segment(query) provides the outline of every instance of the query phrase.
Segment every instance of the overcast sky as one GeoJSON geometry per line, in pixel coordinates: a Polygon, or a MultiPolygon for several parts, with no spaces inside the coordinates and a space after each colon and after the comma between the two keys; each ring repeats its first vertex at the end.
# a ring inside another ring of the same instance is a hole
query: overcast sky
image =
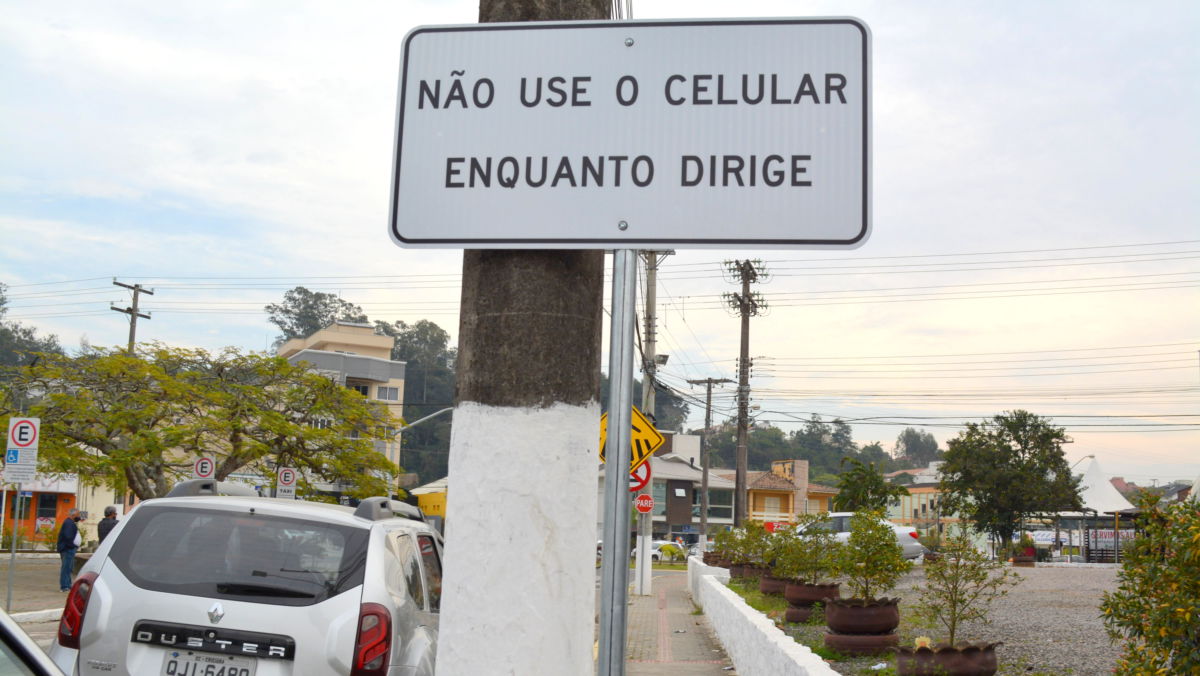
{"type": "MultiPolygon", "coordinates": [[[[660,351],[670,354],[663,381],[687,392],[686,379],[735,376],[739,321],[722,308],[721,294],[735,289],[722,274],[722,260],[759,258],[772,277],[759,287],[771,312],[752,321],[753,388],[759,419],[789,428],[812,413],[853,420],[856,442],[880,441],[889,451],[905,425],[929,429],[944,443],[964,422],[1020,407],[1052,418],[1070,431],[1069,462],[1094,453],[1106,473],[1143,483],[1200,476],[1200,162],[1200,46],[1200,5],[1190,2],[1127,3],[689,2],[635,3],[635,18],[830,16],[855,15],[873,34],[873,234],[854,251],[682,250],[664,262],[660,282],[660,351]]],[[[340,294],[378,320],[433,320],[456,336],[461,252],[401,249],[389,241],[386,228],[400,50],[404,34],[417,25],[472,23],[478,8],[473,2],[17,3],[0,15],[0,281],[9,286],[9,318],[58,335],[65,346],[124,344],[128,323],[108,305],[129,303],[113,278],[154,288],[142,304],[154,317],[139,324],[139,339],[203,347],[266,348],[276,333],[260,309],[296,285],[340,294]]],[[[733,413],[732,387],[717,396],[717,420],[733,413]]]]}

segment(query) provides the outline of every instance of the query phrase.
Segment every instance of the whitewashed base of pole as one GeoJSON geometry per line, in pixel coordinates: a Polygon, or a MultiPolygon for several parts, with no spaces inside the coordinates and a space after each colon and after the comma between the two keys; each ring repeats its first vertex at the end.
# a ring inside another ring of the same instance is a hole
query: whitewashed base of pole
{"type": "Polygon", "coordinates": [[[460,676],[484,674],[592,674],[596,593],[595,540],[599,404],[583,407],[560,404],[544,409],[497,407],[466,403],[455,408],[448,472],[445,561],[437,659],[437,674],[460,676]]]}

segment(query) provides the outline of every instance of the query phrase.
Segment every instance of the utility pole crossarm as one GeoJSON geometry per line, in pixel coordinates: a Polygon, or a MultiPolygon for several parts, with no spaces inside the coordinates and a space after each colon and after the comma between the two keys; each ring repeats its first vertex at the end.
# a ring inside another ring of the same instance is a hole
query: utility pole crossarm
{"type": "Polygon", "coordinates": [[[132,305],[123,309],[115,306],[110,306],[111,310],[125,314],[129,316],[130,328],[128,342],[128,353],[133,356],[136,337],[137,318],[151,319],[151,314],[139,312],[138,307],[140,294],[154,295],[153,289],[147,289],[138,284],[131,285],[120,282],[114,278],[112,284],[131,290],[133,292],[132,305]]]}

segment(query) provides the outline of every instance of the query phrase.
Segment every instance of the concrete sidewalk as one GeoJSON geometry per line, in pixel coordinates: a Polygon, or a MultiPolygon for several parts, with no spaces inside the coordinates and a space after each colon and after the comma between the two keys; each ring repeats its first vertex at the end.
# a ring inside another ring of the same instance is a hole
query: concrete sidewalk
{"type": "MultiPolygon", "coordinates": [[[[32,611],[39,611],[57,608],[60,612],[67,596],[59,590],[58,581],[60,566],[60,558],[56,553],[28,555],[18,554],[13,569],[11,606],[4,609],[20,623],[22,614],[32,611]]],[[[9,577],[10,557],[8,553],[2,553],[0,557],[0,605],[6,600],[9,577]]]]}
{"type": "Polygon", "coordinates": [[[693,604],[687,586],[687,571],[663,571],[654,573],[651,596],[631,596],[627,613],[627,662],[626,673],[631,676],[726,675],[735,672],[726,669],[731,663],[713,634],[707,619],[693,604]]]}

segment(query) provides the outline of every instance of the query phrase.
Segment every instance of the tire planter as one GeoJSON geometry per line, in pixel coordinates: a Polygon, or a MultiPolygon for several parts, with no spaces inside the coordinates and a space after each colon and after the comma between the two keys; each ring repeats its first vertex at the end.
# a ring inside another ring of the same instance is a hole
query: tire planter
{"type": "Polygon", "coordinates": [[[891,632],[899,625],[898,598],[872,600],[871,602],[854,599],[833,599],[828,602],[825,608],[827,625],[832,632],[840,634],[881,634],[891,632]]]}
{"type": "Polygon", "coordinates": [[[961,644],[952,647],[942,643],[932,648],[897,648],[896,673],[900,676],[993,676],[997,670],[997,661],[994,650],[1001,643],[983,643],[979,644],[961,644]]]}
{"type": "Polygon", "coordinates": [[[813,611],[813,606],[809,605],[803,606],[795,606],[789,605],[785,612],[784,618],[787,623],[803,623],[808,621],[812,615],[813,611]]]}
{"type": "Polygon", "coordinates": [[[757,580],[764,576],[769,575],[770,570],[766,567],[754,566],[748,566],[750,565],[744,567],[744,577],[750,580],[757,580]]]}
{"type": "Polygon", "coordinates": [[[839,598],[839,584],[813,585],[791,581],[786,584],[784,594],[785,598],[791,606],[809,606],[817,602],[825,602],[829,599],[839,598]]]}
{"type": "Polygon", "coordinates": [[[851,655],[876,655],[893,652],[899,641],[898,635],[894,633],[874,634],[841,634],[829,632],[824,635],[824,642],[825,646],[844,654],[851,655]]]}
{"type": "Polygon", "coordinates": [[[830,599],[825,605],[825,619],[829,630],[824,639],[826,646],[839,652],[850,655],[874,655],[890,652],[898,645],[898,637],[893,631],[899,624],[899,598],[886,598],[868,601],[856,599],[830,599]]]}
{"type": "Polygon", "coordinates": [[[759,580],[759,591],[766,595],[783,596],[788,583],[787,580],[782,578],[778,578],[768,575],[763,575],[759,580]]]}

